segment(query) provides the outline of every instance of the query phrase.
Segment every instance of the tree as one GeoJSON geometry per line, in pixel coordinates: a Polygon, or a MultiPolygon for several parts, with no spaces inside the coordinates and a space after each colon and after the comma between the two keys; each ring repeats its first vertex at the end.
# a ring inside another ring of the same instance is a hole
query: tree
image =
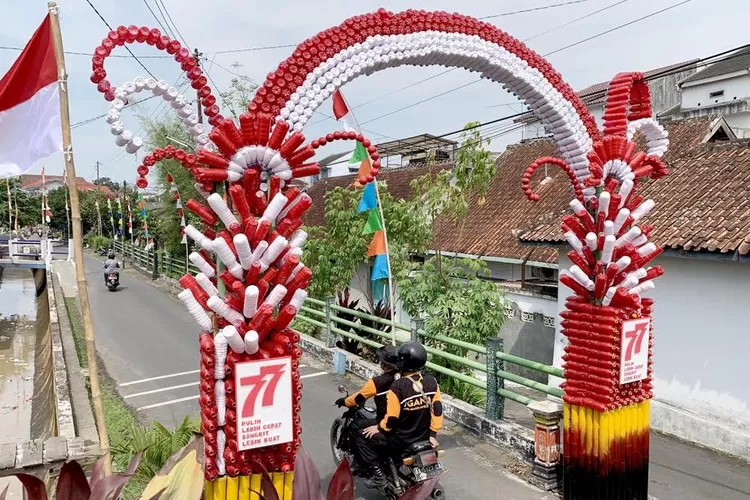
{"type": "MultiPolygon", "coordinates": [[[[503,295],[495,284],[485,279],[490,273],[483,261],[478,259],[447,257],[439,250],[422,265],[414,265],[398,272],[398,286],[404,309],[414,318],[424,318],[427,332],[446,336],[482,346],[486,339],[497,335],[506,317],[503,295]]],[[[453,169],[430,173],[411,182],[414,191],[413,210],[420,211],[427,220],[445,222],[453,225],[458,232],[463,230],[463,218],[472,199],[481,204],[496,170],[491,153],[484,149],[485,143],[474,123],[468,123],[464,130],[461,144],[457,151],[456,163],[453,169]]],[[[468,391],[461,384],[450,382],[454,387],[446,387],[446,391],[460,397],[468,391]]],[[[441,349],[462,356],[468,355],[466,350],[447,345],[438,345],[441,349]]],[[[457,371],[462,369],[442,359],[435,359],[439,363],[457,371]]]]}
{"type": "Polygon", "coordinates": [[[246,109],[253,97],[258,85],[247,76],[240,73],[242,66],[239,62],[235,62],[230,66],[235,70],[231,73],[236,76],[230,80],[229,89],[225,92],[219,92],[219,95],[222,100],[224,105],[228,108],[236,120],[242,112],[246,109]]]}
{"type": "Polygon", "coordinates": [[[122,187],[120,184],[114,181],[109,177],[102,177],[97,179],[93,182],[95,185],[104,186],[108,187],[114,194],[120,191],[122,187]]]}
{"type": "MultiPolygon", "coordinates": [[[[310,236],[304,251],[303,262],[314,271],[313,279],[308,290],[313,297],[328,297],[348,287],[359,265],[368,261],[367,252],[372,236],[361,234],[367,218],[367,213],[358,213],[357,208],[363,191],[338,187],[326,194],[325,201],[325,227],[305,227],[310,236]]],[[[430,239],[430,230],[427,221],[418,211],[413,211],[410,201],[396,200],[389,194],[386,184],[381,182],[379,188],[386,228],[388,233],[389,253],[394,274],[408,267],[408,261],[412,254],[425,252],[430,239]]]]}

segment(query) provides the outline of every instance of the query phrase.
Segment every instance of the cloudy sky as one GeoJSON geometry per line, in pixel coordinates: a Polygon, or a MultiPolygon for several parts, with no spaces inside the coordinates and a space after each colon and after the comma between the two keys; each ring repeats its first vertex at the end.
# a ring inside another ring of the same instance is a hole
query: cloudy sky
{"type": "MultiPolygon", "coordinates": [[[[209,73],[221,91],[227,88],[233,63],[240,63],[240,71],[258,83],[292,52],[295,44],[351,16],[383,7],[393,11],[409,8],[454,11],[478,17],[495,16],[487,19],[542,54],[554,53],[547,58],[576,90],[610,78],[618,71],[647,70],[719,52],[750,42],[747,33],[750,4],[747,0],[693,0],[675,8],[558,52],[554,51],[678,3],[684,0],[583,0],[579,3],[519,14],[503,15],[514,11],[560,4],[567,0],[438,0],[422,1],[362,0],[347,3],[341,0],[277,0],[273,1],[221,0],[162,0],[173,22],[191,48],[196,47],[206,55],[209,73]],[[546,32],[585,15],[615,5],[600,13],[550,32],[546,32]]],[[[520,105],[497,84],[482,82],[455,89],[478,79],[465,71],[452,71],[401,91],[414,83],[446,70],[440,67],[420,68],[402,67],[352,81],[342,90],[352,107],[366,102],[354,112],[375,142],[427,133],[438,135],[461,128],[467,121],[489,121],[521,110],[520,105]]],[[[136,178],[137,159],[115,146],[106,123],[101,119],[73,128],[73,140],[78,174],[92,179],[96,160],[102,163],[100,175],[131,182],[136,178]]],[[[0,0],[4,23],[0,35],[0,74],[5,73],[19,53],[8,47],[22,47],[46,14],[46,0],[0,0]]],[[[109,30],[85,0],[59,0],[65,51],[91,53],[109,30]]],[[[66,58],[70,77],[71,119],[74,124],[107,112],[108,105],[90,82],[90,56],[67,54],[66,58]]],[[[110,24],[158,26],[148,7],[160,16],[156,0],[90,0],[110,24]]],[[[170,58],[158,58],[161,52],[144,44],[132,50],[155,76],[174,82],[180,76],[179,66],[170,58]]],[[[130,56],[107,59],[108,79],[118,84],[146,73],[130,56]]],[[[334,121],[318,115],[304,131],[312,138],[339,128],[334,121]]],[[[35,174],[45,165],[48,173],[62,173],[62,155],[53,155],[33,168],[35,174]]],[[[497,150],[520,139],[519,132],[493,140],[492,149],[497,150]]],[[[157,117],[166,111],[153,100],[143,104],[140,111],[157,117]]],[[[140,127],[132,111],[124,112],[131,131],[140,127]]],[[[322,149],[322,156],[339,151],[331,146],[322,149]]],[[[326,102],[319,110],[330,115],[332,106],[326,102]]],[[[112,54],[129,56],[122,47],[112,54]]]]}

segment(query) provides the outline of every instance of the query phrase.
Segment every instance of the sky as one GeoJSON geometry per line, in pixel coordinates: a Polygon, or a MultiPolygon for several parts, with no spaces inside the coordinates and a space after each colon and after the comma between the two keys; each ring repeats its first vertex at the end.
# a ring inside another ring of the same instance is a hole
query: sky
{"type": "MultiPolygon", "coordinates": [[[[678,3],[683,0],[582,0],[578,3],[513,15],[500,14],[563,3],[567,0],[461,0],[400,1],[284,0],[253,2],[235,0],[162,0],[173,22],[191,48],[197,47],[207,58],[205,66],[220,91],[228,88],[233,64],[239,63],[239,71],[258,83],[294,50],[294,45],[352,16],[384,8],[395,12],[407,8],[454,11],[477,17],[496,16],[487,19],[543,55],[555,51],[547,58],[575,90],[606,80],[623,71],[645,71],[695,58],[704,57],[750,42],[746,25],[750,12],[748,0],[696,0],[564,50],[557,50],[678,3]],[[542,33],[614,4],[603,12],[548,33],[542,33]],[[273,46],[287,47],[257,50],[237,50],[273,46]]],[[[521,104],[498,84],[484,81],[454,90],[477,79],[477,75],[458,69],[403,90],[407,86],[446,70],[441,67],[399,67],[350,81],[342,90],[351,107],[368,102],[353,112],[375,143],[427,133],[439,135],[459,129],[468,121],[490,121],[522,110],[521,104]]],[[[103,118],[72,129],[77,174],[91,180],[95,177],[95,162],[100,161],[100,176],[131,183],[136,179],[137,158],[116,146],[103,118]]],[[[46,0],[0,0],[4,21],[0,36],[0,75],[6,72],[20,52],[6,48],[23,46],[47,13],[46,0]]],[[[110,31],[85,0],[59,0],[65,51],[90,53],[110,31]]],[[[66,59],[69,76],[71,122],[75,124],[107,112],[110,106],[89,80],[91,69],[90,56],[67,54],[66,59]]],[[[156,0],[90,0],[109,24],[159,27],[148,7],[160,16],[156,0]]],[[[131,49],[157,78],[175,82],[181,73],[178,63],[153,47],[135,44],[131,49]]],[[[116,85],[147,73],[123,48],[117,48],[105,63],[109,79],[116,85]]],[[[136,112],[159,118],[167,110],[154,99],[141,105],[137,111],[125,110],[123,120],[130,130],[139,131],[136,112]]],[[[303,132],[311,139],[343,127],[323,115],[313,117],[303,132]]],[[[38,173],[44,165],[48,174],[62,174],[63,156],[57,153],[36,164],[30,173],[38,173]]],[[[521,139],[520,131],[493,140],[490,149],[497,151],[521,139]]],[[[343,150],[340,144],[320,148],[318,158],[343,150]]],[[[332,115],[330,100],[319,108],[324,114],[332,115]]]]}

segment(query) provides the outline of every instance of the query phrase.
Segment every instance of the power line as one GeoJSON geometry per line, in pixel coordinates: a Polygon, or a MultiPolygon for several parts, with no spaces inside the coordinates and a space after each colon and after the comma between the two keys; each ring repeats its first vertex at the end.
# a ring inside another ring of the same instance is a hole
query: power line
{"type": "Polygon", "coordinates": [[[171,24],[179,37],[182,41],[186,47],[190,48],[187,43],[170,15],[166,6],[162,0],[154,0],[158,8],[160,3],[161,5],[160,13],[163,8],[163,15],[166,14],[166,18],[171,24]]]}
{"type": "MultiPolygon", "coordinates": [[[[82,56],[91,57],[96,54],[86,52],[74,51],[63,51],[67,55],[82,56]]],[[[157,59],[172,58],[172,56],[166,55],[139,55],[138,57],[142,59],[157,59]]],[[[24,47],[6,46],[0,46],[0,50],[24,51],[24,47]]],[[[127,55],[122,55],[112,54],[106,57],[111,58],[125,58],[130,59],[132,56],[127,55]]]]}
{"type": "Polygon", "coordinates": [[[619,1],[604,7],[562,24],[542,32],[536,34],[523,40],[525,42],[540,37],[558,30],[580,21],[588,18],[605,11],[627,2],[628,0],[619,0],[619,1]]]}
{"type": "Polygon", "coordinates": [[[554,4],[532,8],[502,13],[498,14],[479,17],[478,19],[489,19],[514,15],[538,11],[540,11],[576,4],[584,3],[591,0],[572,0],[570,1],[554,4]]]}
{"type": "MultiPolygon", "coordinates": [[[[143,0],[143,2],[157,23],[162,29],[165,33],[169,33],[167,29],[161,21],[156,15],[147,0],[143,0]]],[[[157,7],[158,9],[158,5],[157,3],[157,7]]]]}
{"type": "MultiPolygon", "coordinates": [[[[139,64],[151,77],[156,78],[140,60],[135,55],[127,45],[123,45],[124,47],[139,64]]],[[[111,26],[96,8],[91,2],[91,0],[86,0],[89,5],[106,26],[111,30],[114,30],[111,26]]]]}
{"type": "Polygon", "coordinates": [[[482,80],[480,79],[462,85],[448,90],[439,94],[437,94],[427,98],[408,105],[366,121],[361,123],[364,124],[372,122],[397,113],[399,112],[429,101],[455,91],[469,86],[477,83],[482,80]]]}
{"type": "Polygon", "coordinates": [[[172,38],[176,38],[174,32],[169,25],[164,14],[160,5],[158,1],[155,1],[155,4],[166,25],[166,31],[168,35],[172,38]]]}
{"type": "Polygon", "coordinates": [[[675,8],[688,3],[693,0],[684,0],[677,3],[623,24],[617,26],[605,31],[555,50],[543,55],[546,57],[560,52],[605,35],[639,22],[675,8]]]}

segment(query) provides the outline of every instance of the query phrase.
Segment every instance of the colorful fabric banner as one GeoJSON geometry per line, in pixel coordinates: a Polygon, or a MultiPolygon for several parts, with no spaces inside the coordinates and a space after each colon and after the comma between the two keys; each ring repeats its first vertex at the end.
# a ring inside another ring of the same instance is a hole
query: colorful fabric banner
{"type": "Polygon", "coordinates": [[[377,202],[374,181],[366,185],[363,191],[362,196],[359,203],[358,210],[359,213],[365,212],[373,209],[377,207],[377,202]]]}
{"type": "Polygon", "coordinates": [[[370,234],[383,229],[382,222],[379,215],[378,210],[374,209],[369,212],[367,220],[365,226],[363,230],[363,234],[370,234]]]}
{"type": "Polygon", "coordinates": [[[371,280],[374,281],[382,279],[386,279],[389,277],[388,266],[388,258],[387,254],[381,254],[374,257],[373,265],[371,273],[371,280]]]}
{"type": "Polygon", "coordinates": [[[140,192],[138,195],[138,205],[140,212],[142,223],[142,228],[145,239],[150,237],[148,229],[147,215],[146,213],[145,200],[140,192]]]}
{"type": "Polygon", "coordinates": [[[386,254],[385,235],[384,231],[381,230],[374,233],[373,238],[368,249],[368,257],[373,257],[379,255],[386,254]]]}
{"type": "MultiPolygon", "coordinates": [[[[359,134],[361,130],[353,114],[349,108],[343,96],[339,90],[335,90],[333,97],[333,112],[336,120],[342,122],[346,131],[353,131],[359,134]]],[[[349,160],[349,166],[350,170],[358,168],[359,173],[358,177],[369,174],[370,168],[369,156],[364,145],[357,141],[355,148],[349,160]]],[[[359,187],[359,183],[355,183],[355,186],[359,187]]]]}
{"type": "Polygon", "coordinates": [[[128,231],[131,235],[132,237],[133,233],[132,231],[133,225],[132,213],[131,209],[130,200],[126,192],[126,207],[128,218],[128,231]]]}
{"type": "Polygon", "coordinates": [[[121,237],[122,236],[124,235],[123,226],[123,222],[122,203],[119,194],[116,200],[117,207],[118,229],[118,233],[121,237]]]}

